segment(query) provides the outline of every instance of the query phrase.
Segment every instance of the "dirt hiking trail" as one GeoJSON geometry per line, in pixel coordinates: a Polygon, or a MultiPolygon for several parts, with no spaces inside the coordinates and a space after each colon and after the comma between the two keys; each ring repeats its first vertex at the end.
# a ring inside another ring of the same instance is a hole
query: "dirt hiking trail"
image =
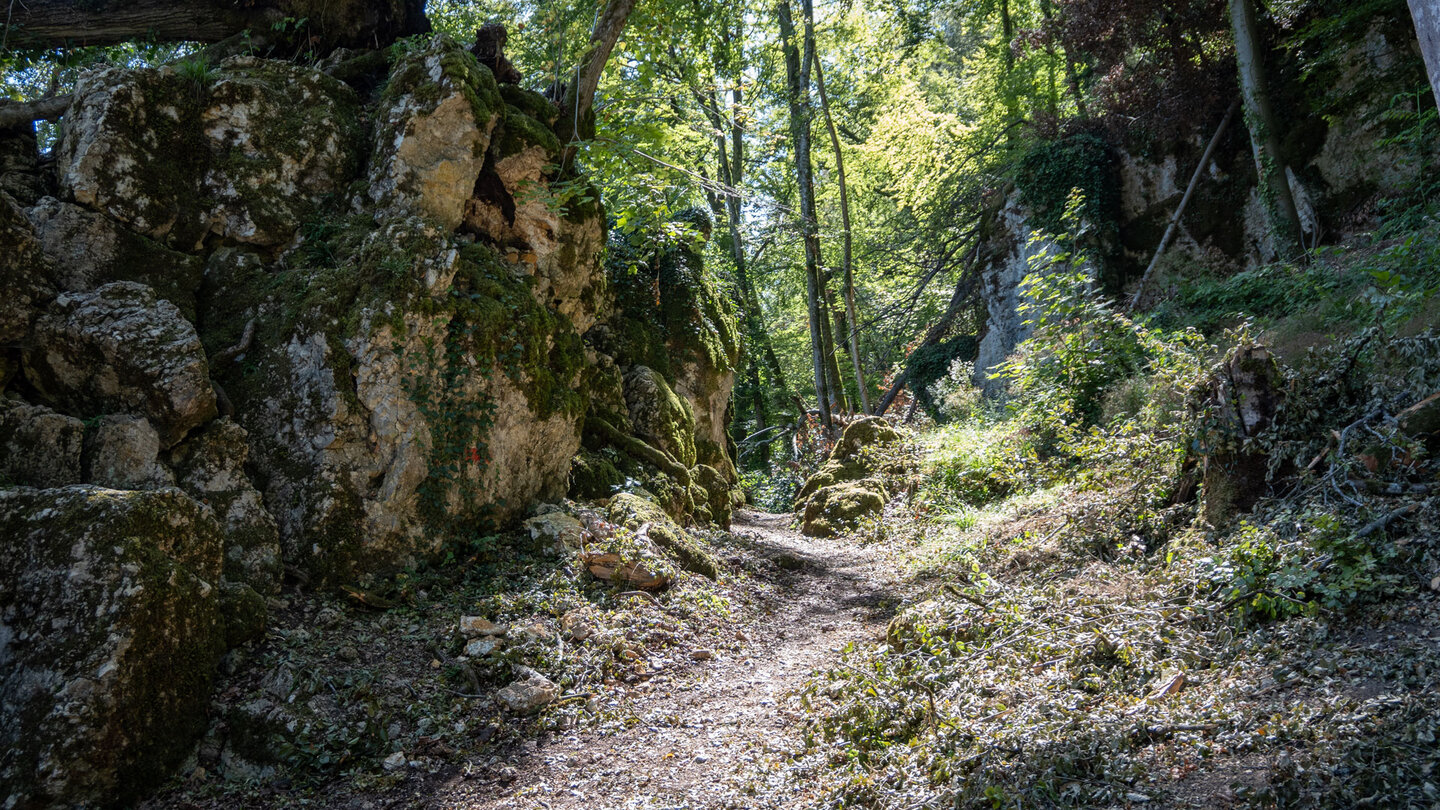
{"type": "Polygon", "coordinates": [[[831,663],[846,644],[881,638],[896,603],[896,577],[863,548],[840,540],[806,538],[786,527],[792,516],[745,511],[736,515],[732,531],[753,543],[756,552],[768,556],[781,568],[780,583],[757,622],[741,631],[745,640],[740,653],[721,652],[668,684],[623,687],[618,697],[641,721],[629,730],[582,728],[546,741],[525,743],[509,771],[497,779],[456,777],[432,793],[430,806],[487,810],[546,808],[550,810],[710,810],[716,808],[785,807],[804,803],[807,791],[784,768],[790,754],[799,748],[804,719],[793,694],[812,672],[831,663]]]}

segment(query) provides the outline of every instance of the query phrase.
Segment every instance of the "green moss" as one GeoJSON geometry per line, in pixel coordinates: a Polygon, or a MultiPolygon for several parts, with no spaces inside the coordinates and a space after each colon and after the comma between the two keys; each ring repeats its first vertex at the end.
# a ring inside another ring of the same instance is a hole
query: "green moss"
{"type": "Polygon", "coordinates": [[[620,487],[624,485],[626,478],[611,461],[598,453],[590,451],[583,451],[576,456],[571,465],[569,495],[573,498],[587,500],[598,500],[609,498],[620,487]]]}
{"type": "Polygon", "coordinates": [[[266,601],[256,591],[247,585],[233,582],[225,582],[221,587],[220,608],[225,624],[225,638],[227,646],[234,647],[263,636],[267,615],[266,601]]]}
{"type": "Polygon", "coordinates": [[[719,578],[720,566],[705,548],[675,525],[659,506],[634,494],[622,493],[614,497],[606,515],[611,521],[636,531],[648,524],[647,533],[651,540],[684,569],[714,580],[719,578]]]}
{"type": "Polygon", "coordinates": [[[521,109],[512,105],[506,105],[500,135],[500,141],[496,153],[499,158],[509,157],[534,146],[539,146],[545,150],[548,163],[555,160],[560,153],[560,143],[550,128],[521,109]]]}
{"type": "MultiPolygon", "coordinates": [[[[506,104],[516,108],[525,115],[544,123],[548,130],[558,116],[559,111],[555,104],[541,94],[523,88],[518,85],[507,85],[499,86],[500,96],[506,104]]],[[[551,138],[555,137],[551,131],[551,138]]]]}

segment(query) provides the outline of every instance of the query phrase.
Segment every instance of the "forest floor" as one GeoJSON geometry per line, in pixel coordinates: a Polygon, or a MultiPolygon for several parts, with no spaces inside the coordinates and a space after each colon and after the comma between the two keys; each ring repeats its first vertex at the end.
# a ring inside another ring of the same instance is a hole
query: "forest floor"
{"type": "Polygon", "coordinates": [[[732,531],[750,543],[756,552],[778,563],[780,582],[749,629],[737,632],[745,644],[740,653],[722,654],[663,689],[629,689],[615,696],[638,716],[640,724],[625,730],[581,729],[545,744],[524,743],[500,778],[486,781],[458,777],[432,789],[426,805],[491,810],[514,808],[659,810],[806,805],[816,797],[786,787],[793,758],[801,753],[805,714],[795,703],[795,693],[814,672],[835,659],[846,646],[884,639],[886,624],[900,601],[896,572],[876,550],[842,540],[806,538],[787,527],[792,516],[746,511],[737,515],[732,531]]]}

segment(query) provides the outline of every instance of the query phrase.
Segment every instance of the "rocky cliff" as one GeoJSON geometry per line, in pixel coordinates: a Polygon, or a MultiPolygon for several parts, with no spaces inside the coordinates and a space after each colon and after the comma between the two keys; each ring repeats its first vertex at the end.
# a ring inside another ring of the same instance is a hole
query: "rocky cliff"
{"type": "Polygon", "coordinates": [[[0,271],[7,293],[0,306],[0,556],[11,569],[0,578],[0,744],[14,753],[0,762],[5,806],[124,803],[167,772],[203,725],[206,697],[219,655],[263,629],[266,600],[287,574],[313,587],[360,582],[434,556],[448,544],[513,524],[537,504],[575,492],[601,498],[638,481],[679,521],[727,521],[735,475],[724,434],[737,347],[732,313],[701,277],[694,251],[655,261],[678,289],[666,305],[618,294],[602,260],[607,228],[594,188],[571,167],[557,167],[556,109],[541,96],[497,81],[465,49],[441,38],[391,50],[387,74],[356,89],[314,67],[243,57],[216,65],[93,70],[81,78],[51,160],[35,160],[32,135],[0,133],[0,271]]]}

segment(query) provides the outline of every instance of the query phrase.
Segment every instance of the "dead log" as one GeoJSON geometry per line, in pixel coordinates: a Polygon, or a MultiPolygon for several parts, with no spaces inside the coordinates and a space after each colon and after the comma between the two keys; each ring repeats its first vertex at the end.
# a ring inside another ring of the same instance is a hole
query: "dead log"
{"type": "Polygon", "coordinates": [[[62,116],[72,103],[72,95],[66,94],[29,102],[12,102],[0,101],[0,130],[15,129],[41,120],[52,121],[62,116]]]}
{"type": "Polygon", "coordinates": [[[251,0],[239,3],[229,0],[29,0],[10,4],[4,38],[6,48],[39,49],[110,45],[133,41],[217,43],[245,30],[268,32],[289,24],[301,30],[307,49],[328,52],[338,47],[373,48],[385,46],[404,36],[430,31],[422,0],[251,0]]]}

